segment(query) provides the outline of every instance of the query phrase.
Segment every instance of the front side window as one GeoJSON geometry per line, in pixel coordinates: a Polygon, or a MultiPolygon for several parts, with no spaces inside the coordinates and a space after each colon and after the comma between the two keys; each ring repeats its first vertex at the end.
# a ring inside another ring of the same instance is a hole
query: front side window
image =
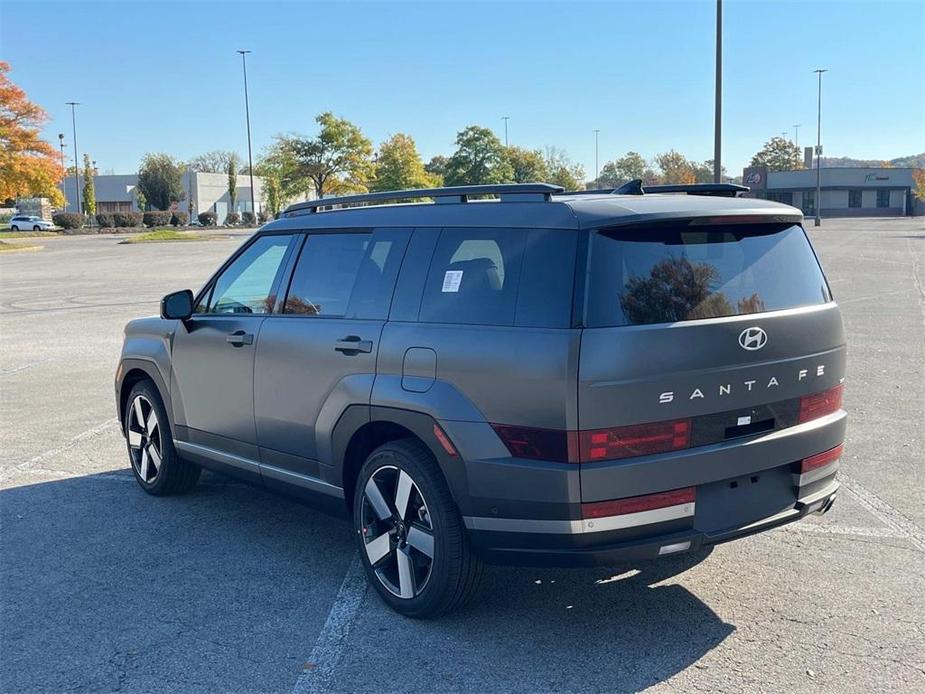
{"type": "Polygon", "coordinates": [[[513,325],[525,243],[525,229],[443,229],[435,251],[425,286],[420,315],[420,321],[492,325],[513,325]]]}
{"type": "Polygon", "coordinates": [[[796,225],[778,224],[699,226],[670,225],[629,229],[604,229],[592,235],[588,285],[588,323],[591,327],[663,323],[772,311],[825,303],[831,299],[823,274],[802,228],[796,225]]]}
{"type": "Polygon", "coordinates": [[[259,238],[229,265],[216,280],[207,306],[197,306],[197,312],[205,312],[213,314],[266,314],[272,311],[276,301],[274,290],[285,254],[292,237],[287,236],[266,236],[259,238]]]}
{"type": "Polygon", "coordinates": [[[389,253],[385,248],[369,249],[371,233],[347,233],[342,234],[317,234],[308,237],[298,259],[284,307],[284,313],[312,316],[344,316],[346,311],[357,276],[364,262],[376,264],[377,260],[384,263],[383,254],[389,253]],[[367,249],[375,251],[375,257],[368,257],[367,249]]]}

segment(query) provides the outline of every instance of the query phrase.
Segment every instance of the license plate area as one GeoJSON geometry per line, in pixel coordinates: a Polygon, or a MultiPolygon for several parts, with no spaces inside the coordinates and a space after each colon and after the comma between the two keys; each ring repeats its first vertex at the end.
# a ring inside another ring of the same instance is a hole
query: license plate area
{"type": "Polygon", "coordinates": [[[700,486],[697,490],[694,524],[697,530],[709,533],[740,527],[793,507],[796,502],[796,495],[789,467],[786,465],[700,486]]]}

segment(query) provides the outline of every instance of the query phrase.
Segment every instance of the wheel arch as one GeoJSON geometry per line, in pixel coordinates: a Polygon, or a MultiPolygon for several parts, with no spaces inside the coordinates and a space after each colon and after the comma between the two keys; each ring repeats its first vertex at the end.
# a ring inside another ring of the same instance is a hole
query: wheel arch
{"type": "Polygon", "coordinates": [[[169,417],[172,412],[168,390],[164,381],[155,364],[146,360],[132,359],[126,359],[120,365],[117,387],[117,406],[120,425],[124,420],[125,411],[129,394],[136,384],[143,380],[151,380],[158,391],[169,417]]]}

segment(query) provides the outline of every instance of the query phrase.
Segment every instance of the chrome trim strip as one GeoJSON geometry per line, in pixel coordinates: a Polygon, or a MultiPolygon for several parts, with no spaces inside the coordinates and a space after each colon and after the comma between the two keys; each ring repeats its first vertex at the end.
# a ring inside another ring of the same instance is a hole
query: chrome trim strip
{"type": "Polygon", "coordinates": [[[174,439],[173,442],[175,447],[180,451],[208,458],[226,465],[254,473],[259,473],[259,464],[255,461],[242,457],[220,451],[204,446],[174,439]]]}
{"type": "Polygon", "coordinates": [[[467,528],[474,530],[547,534],[584,534],[609,531],[668,521],[693,516],[695,512],[695,502],[657,509],[601,518],[581,520],[553,520],[477,517],[464,516],[464,521],[467,528]]]}
{"type": "Polygon", "coordinates": [[[795,472],[792,476],[795,485],[801,487],[827,477],[833,475],[837,472],[839,465],[839,458],[832,462],[803,474],[796,474],[795,472]]]}
{"type": "Polygon", "coordinates": [[[344,490],[340,487],[331,484],[320,479],[304,475],[291,471],[265,464],[260,464],[260,471],[262,475],[273,479],[338,498],[344,499],[344,490]]]}

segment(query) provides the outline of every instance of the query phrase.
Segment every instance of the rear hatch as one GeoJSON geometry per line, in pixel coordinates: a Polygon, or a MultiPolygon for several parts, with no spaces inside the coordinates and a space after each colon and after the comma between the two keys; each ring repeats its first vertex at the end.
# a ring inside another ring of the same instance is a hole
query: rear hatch
{"type": "MultiPolygon", "coordinates": [[[[626,474],[607,477],[606,469],[641,463],[658,464],[660,459],[683,450],[722,450],[803,422],[814,401],[805,397],[818,393],[824,411],[827,397],[839,397],[845,369],[845,338],[840,314],[804,230],[798,224],[738,219],[723,223],[710,219],[600,229],[591,232],[578,383],[582,501],[590,502],[721,480],[730,470],[720,465],[711,468],[708,458],[698,457],[680,481],[648,474],[640,485],[628,484],[626,474]]],[[[758,458],[741,471],[789,463],[758,458]]]]}

